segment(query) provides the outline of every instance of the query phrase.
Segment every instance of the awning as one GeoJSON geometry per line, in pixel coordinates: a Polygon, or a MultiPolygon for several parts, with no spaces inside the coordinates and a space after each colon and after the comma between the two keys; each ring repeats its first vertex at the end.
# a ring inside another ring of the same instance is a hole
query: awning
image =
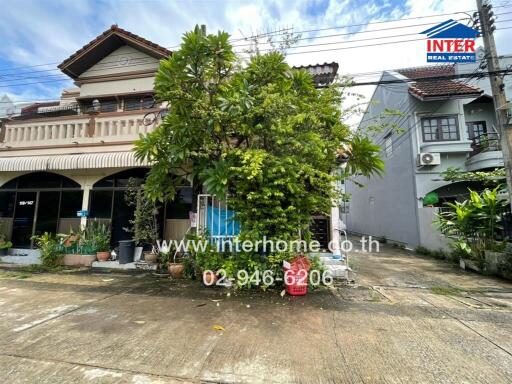
{"type": "Polygon", "coordinates": [[[74,102],[66,104],[62,104],[55,106],[48,106],[38,107],[37,109],[37,113],[48,113],[64,111],[71,110],[77,110],[78,108],[78,103],[74,102]]]}
{"type": "Polygon", "coordinates": [[[31,171],[73,170],[78,169],[120,168],[144,166],[148,166],[147,162],[141,163],[136,160],[133,152],[110,152],[108,153],[94,153],[67,155],[41,156],[11,157],[0,157],[0,172],[31,171]]]}

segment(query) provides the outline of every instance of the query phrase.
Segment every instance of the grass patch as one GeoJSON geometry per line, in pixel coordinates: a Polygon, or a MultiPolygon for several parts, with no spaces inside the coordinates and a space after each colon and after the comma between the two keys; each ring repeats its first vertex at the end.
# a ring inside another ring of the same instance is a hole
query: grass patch
{"type": "Polygon", "coordinates": [[[32,276],[32,274],[27,273],[23,272],[11,271],[6,271],[8,272],[4,272],[0,273],[0,278],[20,279],[24,279],[28,278],[32,276]]]}
{"type": "Polygon", "coordinates": [[[30,265],[21,266],[11,269],[6,270],[0,273],[0,277],[5,278],[10,278],[23,279],[28,278],[35,274],[50,273],[72,273],[83,272],[83,270],[79,268],[72,268],[64,266],[47,266],[35,264],[30,265]]]}
{"type": "Polygon", "coordinates": [[[474,294],[483,293],[487,290],[483,288],[462,288],[446,286],[434,286],[430,288],[432,292],[432,293],[440,295],[455,296],[462,296],[465,294],[474,294]]]}
{"type": "Polygon", "coordinates": [[[436,286],[434,286],[430,288],[432,293],[440,295],[451,296],[461,296],[461,294],[467,291],[456,287],[436,286]]]}

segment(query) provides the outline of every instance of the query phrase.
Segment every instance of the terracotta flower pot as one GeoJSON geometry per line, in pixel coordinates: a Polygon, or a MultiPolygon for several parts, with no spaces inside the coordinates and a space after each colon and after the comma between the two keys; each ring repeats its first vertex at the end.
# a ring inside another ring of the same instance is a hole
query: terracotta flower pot
{"type": "Polygon", "coordinates": [[[214,272],[210,271],[204,271],[202,277],[203,275],[203,281],[204,285],[209,286],[214,286],[218,279],[218,277],[214,272]]]}
{"type": "Polygon", "coordinates": [[[99,262],[104,262],[108,260],[110,256],[110,252],[98,252],[97,251],[96,256],[99,262]]]}
{"type": "Polygon", "coordinates": [[[182,263],[169,263],[168,266],[168,270],[172,278],[180,279],[183,278],[184,270],[184,264],[182,263]]]}
{"type": "Polygon", "coordinates": [[[146,252],[144,254],[144,260],[148,263],[149,263],[153,264],[157,262],[158,256],[156,253],[146,252]]]}

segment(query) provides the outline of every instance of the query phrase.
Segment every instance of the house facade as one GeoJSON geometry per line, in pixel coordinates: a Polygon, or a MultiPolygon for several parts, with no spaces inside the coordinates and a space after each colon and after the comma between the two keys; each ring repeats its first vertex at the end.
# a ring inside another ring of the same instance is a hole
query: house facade
{"type": "MultiPolygon", "coordinates": [[[[19,113],[7,114],[1,118],[0,141],[0,229],[15,244],[9,255],[28,255],[26,250],[34,247],[32,237],[45,232],[68,233],[70,229],[77,230],[89,220],[95,219],[109,223],[112,229],[112,246],[116,246],[119,240],[129,239],[132,235],[125,230],[133,216],[133,208],[125,204],[124,195],[130,177],[143,180],[151,165],[139,163],[132,152],[134,140],[157,127],[167,110],[165,105],[154,100],[154,79],[160,60],[169,57],[173,52],[114,25],[61,63],[58,68],[73,80],[76,87],[63,90],[59,102],[37,103],[23,106],[19,113]]],[[[183,185],[175,200],[162,205],[158,217],[161,238],[181,240],[190,227],[193,196],[191,185],[183,185]]],[[[304,67],[312,73],[317,87],[323,87],[333,81],[338,67],[336,63],[304,67]]],[[[329,217],[318,218],[328,223],[329,217]]]]}
{"type": "MultiPolygon", "coordinates": [[[[444,181],[441,173],[452,167],[467,171],[491,170],[503,166],[503,156],[500,145],[499,134],[496,129],[495,111],[488,78],[472,76],[468,78],[456,78],[461,74],[477,74],[477,64],[459,64],[458,66],[442,65],[412,68],[384,72],[358,129],[366,130],[377,123],[386,122],[384,130],[374,135],[374,139],[381,146],[386,168],[383,178],[357,179],[366,186],[360,189],[354,182],[347,182],[346,191],[352,196],[344,211],[346,224],[350,232],[370,235],[395,242],[411,248],[421,245],[430,249],[447,248],[447,242],[432,224],[436,214],[444,202],[456,200],[467,194],[468,188],[481,189],[481,184],[464,182],[454,183],[444,181]],[[390,115],[386,109],[399,110],[401,115],[390,115]]],[[[508,57],[504,57],[502,65],[507,65],[508,57]]]]}
{"type": "MultiPolygon", "coordinates": [[[[32,236],[45,232],[66,233],[71,229],[77,230],[88,218],[103,220],[112,224],[112,243],[131,237],[123,228],[128,227],[133,210],[124,202],[124,193],[129,177],[143,179],[149,167],[136,161],[132,152],[133,140],[157,127],[166,106],[155,102],[153,96],[153,84],[159,61],[172,55],[169,50],[113,25],[113,26],[58,65],[59,69],[73,80],[76,87],[63,90],[59,102],[37,103],[22,107],[20,113],[2,119],[0,139],[0,222],[3,231],[15,246],[10,252],[16,254],[18,249],[33,248],[32,236]],[[81,210],[83,217],[76,216],[81,210]]],[[[159,218],[162,235],[177,236],[189,226],[188,217],[192,199],[190,186],[183,186],[178,198],[162,207],[159,218]]]]}

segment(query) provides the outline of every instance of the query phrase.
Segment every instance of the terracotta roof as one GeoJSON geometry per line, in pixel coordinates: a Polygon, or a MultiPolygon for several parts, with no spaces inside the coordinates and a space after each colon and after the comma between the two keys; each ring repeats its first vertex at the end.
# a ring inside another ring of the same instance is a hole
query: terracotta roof
{"type": "Polygon", "coordinates": [[[410,84],[409,89],[410,94],[422,100],[432,98],[455,97],[477,97],[484,92],[478,88],[468,85],[463,82],[450,79],[439,79],[439,77],[456,75],[454,65],[440,65],[434,66],[417,67],[400,69],[395,71],[412,80],[421,79],[414,83],[410,84]],[[433,79],[424,79],[432,76],[433,79]]]}
{"type": "Polygon", "coordinates": [[[166,58],[172,54],[171,51],[159,45],[121,28],[115,24],[74,53],[60,64],[58,66],[63,72],[73,78],[79,77],[79,70],[83,72],[107,55],[124,44],[133,45],[150,55],[157,58],[166,58]],[[88,54],[100,56],[94,62],[90,60],[82,60],[88,54]],[[99,48],[103,46],[103,50],[99,48]]]}
{"type": "Polygon", "coordinates": [[[328,63],[326,62],[322,64],[316,64],[304,66],[300,66],[292,67],[295,69],[306,70],[313,76],[313,80],[317,88],[321,88],[325,87],[329,85],[333,82],[336,75],[339,67],[338,63],[334,62],[328,63]]]}
{"type": "Polygon", "coordinates": [[[31,104],[22,108],[21,111],[21,115],[26,114],[34,112],[37,112],[38,107],[44,107],[55,106],[59,105],[59,101],[54,101],[56,102],[40,102],[31,104]]]}
{"type": "Polygon", "coordinates": [[[16,120],[21,120],[36,117],[38,117],[38,108],[41,107],[59,106],[59,101],[55,101],[53,102],[40,102],[34,103],[27,105],[22,108],[21,107],[20,115],[15,117],[16,120]]]}

